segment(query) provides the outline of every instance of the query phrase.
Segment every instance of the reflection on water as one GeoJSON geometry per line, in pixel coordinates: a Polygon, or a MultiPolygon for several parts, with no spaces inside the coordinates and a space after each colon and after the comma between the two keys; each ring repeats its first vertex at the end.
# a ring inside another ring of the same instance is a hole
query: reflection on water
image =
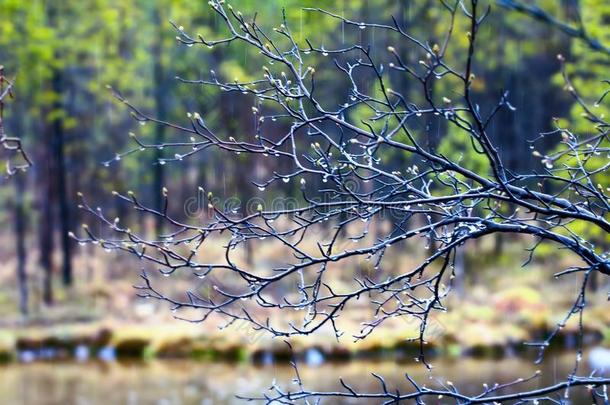
{"type": "MultiPolygon", "coordinates": [[[[258,367],[247,364],[217,364],[184,360],[178,361],[159,360],[139,363],[112,363],[90,362],[14,364],[0,367],[0,404],[44,405],[77,404],[140,404],[177,405],[232,404],[243,402],[233,397],[237,394],[258,394],[268,388],[271,381],[275,379],[289,387],[292,371],[289,367],[277,365],[258,367]]],[[[343,363],[326,363],[316,367],[301,366],[301,374],[308,387],[321,390],[340,390],[337,380],[340,375],[353,386],[363,390],[377,390],[376,382],[369,374],[374,372],[386,377],[389,384],[406,392],[411,389],[403,376],[408,373],[429,387],[435,386],[436,375],[452,381],[464,393],[474,393],[481,390],[481,383],[485,380],[489,384],[506,382],[535,373],[540,368],[543,377],[530,384],[531,388],[552,383],[565,376],[574,365],[574,354],[565,354],[560,356],[550,357],[542,366],[535,366],[531,361],[514,358],[497,361],[487,360],[464,359],[457,361],[438,361],[434,363],[434,372],[431,376],[419,364],[399,364],[392,362],[372,362],[362,361],[343,363]]],[[[574,391],[571,404],[590,403],[583,388],[574,391]]],[[[334,400],[323,403],[342,403],[334,400]]]]}

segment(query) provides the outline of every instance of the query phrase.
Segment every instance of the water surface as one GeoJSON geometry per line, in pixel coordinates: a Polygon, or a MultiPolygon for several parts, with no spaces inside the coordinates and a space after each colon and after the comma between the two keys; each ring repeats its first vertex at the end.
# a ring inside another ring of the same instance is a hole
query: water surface
{"type": "MultiPolygon", "coordinates": [[[[243,402],[235,398],[236,394],[256,394],[265,391],[274,379],[290,388],[293,371],[289,366],[278,364],[260,367],[249,364],[208,363],[189,360],[155,360],[144,362],[112,362],[11,364],[0,367],[0,404],[44,405],[77,404],[138,404],[177,405],[236,404],[243,402]]],[[[529,360],[514,358],[499,360],[462,359],[453,361],[436,359],[434,372],[430,375],[421,365],[414,363],[398,363],[390,361],[354,361],[342,363],[325,363],[316,367],[300,366],[302,377],[309,388],[321,390],[339,390],[338,377],[342,377],[356,388],[363,390],[376,390],[379,384],[369,374],[374,372],[386,377],[389,385],[406,392],[412,389],[404,378],[404,373],[410,373],[421,385],[435,386],[438,376],[445,376],[443,382],[449,380],[463,392],[471,393],[480,392],[483,380],[489,384],[506,382],[535,373],[540,368],[543,377],[528,385],[533,388],[558,381],[574,366],[574,354],[551,356],[542,366],[536,366],[529,360]]],[[[584,389],[575,390],[571,404],[592,403],[584,389]]],[[[328,400],[328,404],[353,403],[348,401],[328,400]]]]}

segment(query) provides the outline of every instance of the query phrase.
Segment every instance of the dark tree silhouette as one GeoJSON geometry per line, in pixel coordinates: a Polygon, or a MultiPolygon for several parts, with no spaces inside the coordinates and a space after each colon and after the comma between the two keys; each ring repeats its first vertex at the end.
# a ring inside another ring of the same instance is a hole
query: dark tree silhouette
{"type": "MultiPolygon", "coordinates": [[[[17,278],[19,286],[20,298],[19,305],[20,311],[24,316],[28,314],[28,293],[26,267],[26,250],[25,243],[26,217],[24,211],[24,203],[23,199],[25,184],[22,176],[17,176],[15,183],[15,200],[13,206],[15,221],[14,227],[16,243],[17,271],[17,278]]],[[[6,135],[4,124],[4,101],[5,97],[13,95],[12,91],[13,83],[6,78],[4,72],[4,67],[0,65],[0,139],[6,164],[6,174],[9,178],[19,171],[25,171],[31,164],[27,155],[23,150],[20,139],[16,137],[10,137],[6,135]]]]}
{"type": "MultiPolygon", "coordinates": [[[[62,114],[53,117],[49,130],[51,153],[55,169],[52,176],[57,200],[59,215],[59,224],[61,231],[60,237],[62,256],[62,279],[63,285],[68,287],[72,285],[73,281],[72,256],[73,245],[68,235],[71,226],[71,217],[70,206],[68,200],[67,169],[65,148],[65,125],[62,114]]],[[[52,75],[50,82],[52,90],[55,94],[61,95],[64,87],[65,73],[60,69],[54,69],[52,75]]],[[[58,16],[61,11],[58,7],[51,5],[47,8],[47,16],[51,26],[55,27],[58,23],[58,16]]],[[[54,101],[52,107],[54,111],[62,110],[64,102],[62,97],[58,96],[54,101]]]]}
{"type": "MultiPolygon", "coordinates": [[[[550,242],[580,258],[582,265],[558,271],[556,277],[581,277],[581,287],[564,320],[543,340],[528,343],[540,350],[540,360],[552,339],[572,317],[581,318],[587,303],[587,284],[594,273],[610,275],[608,256],[570,226],[578,222],[610,232],[608,191],[595,182],[596,176],[609,166],[595,157],[608,153],[608,122],[594,112],[574,88],[564,68],[564,58],[558,55],[568,92],[582,108],[592,132],[584,136],[559,125],[530,141],[538,168],[526,173],[510,172],[487,131],[499,111],[514,110],[505,92],[494,105],[479,105],[471,87],[476,77],[477,34],[490,10],[482,10],[477,0],[439,2],[449,20],[445,36],[435,45],[414,37],[397,21],[390,25],[355,21],[318,9],[306,9],[354,28],[381,31],[397,43],[382,51],[356,43],[336,50],[298,42],[285,20],[269,34],[256,22],[218,0],[210,2],[227,35],[215,40],[189,34],[183,27],[175,26],[181,44],[213,47],[236,42],[245,43],[267,60],[260,78],[252,81],[224,80],[212,70],[208,79],[180,81],[246,95],[244,101],[255,100],[252,109],[256,124],[253,133],[222,137],[197,112],[187,113],[188,124],[170,123],[147,114],[116,93],[138,122],[163,126],[185,136],[180,141],[152,144],[132,133],[136,147],[125,154],[144,149],[174,149],[175,155],[161,163],[185,159],[211,147],[228,154],[249,153],[290,162],[288,171],[276,172],[256,186],[261,190],[296,181],[302,190],[302,200],[267,206],[261,201],[246,206],[243,214],[219,203],[212,191],[207,193],[211,215],[205,223],[180,221],[167,213],[172,198],[164,187],[162,209],[149,208],[131,192],[114,194],[140,212],[164,219],[169,233],[150,240],[109,217],[82,198],[81,208],[113,229],[112,237],[96,235],[87,225],[79,241],[128,252],[157,267],[166,277],[179,272],[210,284],[211,296],[187,290],[185,298],[166,295],[145,271],[139,295],[170,303],[174,311],[196,310],[201,315],[192,322],[201,322],[218,313],[231,322],[246,322],[277,337],[308,335],[329,327],[338,339],[342,334],[339,317],[358,300],[367,302],[374,314],[353,338],[364,339],[390,318],[404,316],[419,319],[419,353],[416,360],[429,367],[424,348],[431,315],[447,310],[444,304],[455,283],[455,259],[465,242],[496,234],[527,235],[535,239],[527,265],[541,242],[550,242]],[[248,241],[266,239],[281,243],[293,256],[284,263],[267,269],[243,267],[235,257],[248,241]],[[420,123],[433,121],[462,135],[470,149],[463,159],[452,159],[438,152],[420,123]],[[343,105],[327,105],[317,79],[318,71],[307,63],[313,53],[333,60],[336,78],[345,83],[343,105]],[[408,244],[420,247],[426,258],[409,268],[392,270],[382,267],[387,250],[408,244]],[[331,274],[357,256],[372,261],[375,271],[362,275],[355,274],[351,284],[333,285],[331,274]],[[203,262],[198,254],[220,240],[227,242],[224,261],[203,262]],[[407,81],[421,90],[418,105],[390,83],[407,81]],[[407,155],[409,167],[393,168],[382,157],[391,152],[407,155]],[[462,51],[454,42],[457,21],[467,25],[467,46],[462,51]],[[547,155],[534,149],[541,138],[555,140],[556,148],[547,155]],[[485,157],[486,170],[472,170],[467,159],[474,154],[485,157]],[[381,217],[392,225],[390,230],[377,229],[375,238],[365,237],[381,217]],[[376,86],[361,86],[362,75],[372,77],[376,86]],[[288,131],[277,137],[278,121],[288,131]],[[441,88],[452,90],[442,95],[441,88]]],[[[276,385],[258,400],[283,403],[331,398],[346,398],[393,403],[412,400],[419,404],[442,395],[459,403],[520,402],[546,400],[561,402],[572,387],[588,385],[593,401],[609,401],[604,386],[610,378],[578,374],[582,348],[580,343],[574,369],[561,383],[533,390],[519,389],[518,385],[540,376],[540,372],[505,385],[486,385],[478,395],[466,395],[450,382],[431,389],[407,377],[414,388],[409,393],[391,389],[379,375],[380,390],[360,393],[342,381],[342,392],[307,391],[295,365],[297,389],[289,390],[276,385]],[[514,394],[500,394],[508,386],[513,386],[514,394]]]]}
{"type": "Polygon", "coordinates": [[[0,137],[1,155],[5,165],[5,175],[10,177],[18,171],[27,169],[31,164],[27,154],[23,151],[21,140],[17,137],[8,136],[5,131],[4,118],[5,99],[12,96],[13,84],[5,75],[4,66],[0,65],[0,137]]]}

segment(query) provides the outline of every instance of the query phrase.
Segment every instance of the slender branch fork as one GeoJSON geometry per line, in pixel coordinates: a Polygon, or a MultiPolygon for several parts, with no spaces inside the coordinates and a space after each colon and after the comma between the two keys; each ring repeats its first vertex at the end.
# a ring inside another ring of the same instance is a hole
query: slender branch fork
{"type": "MultiPolygon", "coordinates": [[[[487,129],[500,110],[514,110],[505,92],[494,106],[479,106],[471,87],[476,78],[475,56],[478,31],[489,13],[475,1],[441,1],[449,22],[444,39],[433,45],[412,36],[395,19],[391,25],[356,21],[319,9],[305,9],[354,28],[383,31],[401,45],[379,52],[358,43],[334,50],[297,41],[285,18],[272,34],[222,1],[211,0],[209,4],[222,23],[226,35],[214,40],[191,34],[174,24],[180,44],[213,47],[239,42],[258,52],[265,62],[260,78],[250,81],[226,80],[212,70],[208,78],[177,78],[183,83],[214,87],[221,91],[243,95],[253,101],[254,133],[229,136],[215,132],[198,112],[189,112],[184,123],[163,122],[146,113],[112,90],[140,124],[166,125],[185,137],[175,142],[152,144],[133,132],[134,148],[116,156],[115,161],[137,151],[159,148],[176,151],[174,157],[160,160],[159,164],[182,160],[211,148],[230,154],[252,154],[276,161],[286,161],[290,171],[274,172],[267,180],[255,183],[260,190],[295,181],[301,186],[302,202],[270,209],[259,203],[256,208],[243,214],[222,206],[211,190],[206,192],[211,217],[202,222],[187,222],[169,214],[170,193],[164,188],[165,207],[159,211],[149,207],[132,192],[114,192],[115,196],[142,213],[163,218],[171,231],[151,239],[121,224],[120,218],[108,218],[101,209],[92,207],[81,194],[81,208],[111,229],[111,237],[103,237],[86,225],[76,240],[130,253],[168,277],[178,272],[198,279],[184,299],[166,294],[155,285],[150,274],[143,270],[139,295],[169,303],[174,311],[196,310],[201,316],[187,320],[200,323],[216,313],[231,322],[247,322],[255,329],[283,339],[330,329],[338,339],[343,335],[339,317],[350,306],[369,305],[373,314],[352,337],[361,341],[389,319],[402,316],[413,317],[420,322],[418,361],[429,367],[424,352],[430,315],[447,310],[444,303],[455,283],[455,254],[468,241],[499,233],[526,235],[537,241],[530,251],[530,261],[541,242],[550,242],[579,256],[583,265],[558,271],[555,277],[582,276],[581,288],[570,311],[545,340],[528,343],[540,349],[540,361],[551,340],[572,317],[581,317],[587,303],[585,287],[592,272],[610,274],[608,256],[571,225],[578,223],[610,232],[608,191],[594,180],[609,164],[596,164],[598,155],[607,153],[609,123],[596,114],[571,84],[565,70],[563,57],[558,56],[569,92],[581,106],[594,134],[583,136],[560,126],[536,139],[553,137],[558,145],[550,155],[532,152],[541,162],[540,169],[523,175],[507,169],[487,129]],[[446,157],[426,142],[428,134],[416,124],[436,119],[445,130],[459,131],[475,153],[484,157],[487,171],[470,170],[467,161],[446,157]],[[292,256],[283,264],[264,269],[242,265],[237,256],[245,244],[262,239],[281,244],[292,256]],[[307,64],[311,56],[332,59],[334,72],[345,80],[344,104],[327,107],[315,68],[307,64]],[[425,258],[408,270],[383,267],[386,251],[409,244],[425,247],[425,258]],[[344,265],[360,258],[371,263],[375,270],[365,275],[355,274],[351,284],[335,286],[331,279],[344,265]],[[468,22],[468,47],[448,58],[458,18],[468,22]],[[404,78],[421,90],[421,106],[411,101],[409,95],[390,86],[391,78],[404,78]],[[226,241],[224,259],[218,263],[200,259],[206,245],[226,241]],[[440,98],[431,90],[444,82],[459,83],[456,96],[440,98]],[[392,228],[368,238],[371,227],[382,217],[392,228]],[[397,171],[384,156],[399,153],[408,163],[397,171]],[[373,90],[362,87],[363,76],[374,78],[373,90]],[[207,294],[199,293],[202,286],[210,287],[207,294]]],[[[294,364],[299,390],[291,392],[274,385],[270,392],[256,399],[270,403],[306,402],[329,397],[396,403],[409,400],[421,403],[439,395],[461,404],[550,400],[561,404],[574,386],[587,385],[593,401],[609,402],[605,387],[610,381],[594,374],[581,376],[578,367],[582,351],[580,343],[574,371],[562,382],[532,391],[513,387],[530,379],[526,378],[509,383],[515,394],[500,394],[507,385],[492,385],[476,396],[462,395],[454,385],[446,383],[437,389],[425,388],[407,376],[414,389],[409,394],[389,389],[379,375],[380,391],[373,393],[358,392],[342,380],[343,392],[307,391],[294,364]]]]}
{"type": "Polygon", "coordinates": [[[0,144],[3,150],[7,152],[9,156],[6,159],[5,163],[6,171],[5,175],[10,177],[20,170],[25,170],[31,165],[31,161],[25,151],[23,150],[21,140],[16,137],[10,137],[6,135],[4,125],[4,101],[5,97],[12,97],[13,82],[6,78],[4,71],[4,66],[0,65],[0,144]],[[18,164],[13,164],[11,157],[16,154],[19,155],[21,160],[18,164]]]}

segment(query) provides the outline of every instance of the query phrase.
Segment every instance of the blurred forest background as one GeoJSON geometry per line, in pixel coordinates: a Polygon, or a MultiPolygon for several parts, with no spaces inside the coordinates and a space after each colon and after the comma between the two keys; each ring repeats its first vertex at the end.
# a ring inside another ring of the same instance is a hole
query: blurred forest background
{"type": "MultiPolygon", "coordinates": [[[[207,77],[211,69],[224,77],[242,80],[262,75],[259,57],[238,44],[202,49],[178,44],[170,20],[191,32],[214,38],[222,25],[205,1],[167,0],[92,0],[84,1],[0,0],[0,61],[8,78],[14,81],[13,97],[5,99],[5,129],[8,135],[21,138],[34,166],[2,183],[0,190],[0,326],[7,343],[22,335],[64,325],[130,325],[171,322],[171,312],[138,298],[131,287],[137,280],[141,265],[125,255],[77,245],[67,234],[78,231],[84,220],[78,206],[77,191],[134,228],[160,232],[163,225],[143,220],[111,196],[113,190],[131,190],[154,207],[162,204],[161,189],[166,186],[177,201],[189,201],[189,205],[172,204],[172,216],[189,221],[205,220],[207,203],[196,195],[199,185],[225,200],[236,197],[244,203],[255,196],[265,199],[299,195],[298,184],[261,191],[252,183],[279,169],[276,161],[255,155],[225,155],[210,149],[185,160],[165,164],[165,159],[174,159],[164,149],[117,156],[134,147],[128,134],[133,130],[153,143],[177,139],[170,129],[151,124],[137,125],[125,107],[113,98],[107,85],[123,94],[130,102],[165,121],[186,122],[186,111],[197,111],[223,136],[253,131],[252,105],[245,98],[177,81],[176,76],[192,79],[207,77]]],[[[603,93],[610,65],[608,53],[590,52],[586,44],[544,24],[491,3],[494,10],[480,33],[476,80],[472,87],[480,102],[494,104],[506,89],[516,113],[501,113],[490,130],[508,168],[521,173],[542,165],[526,141],[553,128],[553,119],[569,122],[576,131],[588,130],[573,99],[564,90],[556,55],[564,54],[575,85],[592,103],[603,93]]],[[[474,326],[468,341],[492,346],[525,339],[529,329],[553,323],[567,304],[574,285],[551,286],[552,272],[574,259],[550,247],[537,256],[535,270],[521,271],[518,266],[528,255],[523,250],[531,240],[497,239],[469,245],[463,263],[465,278],[459,309],[474,326]],[[522,323],[509,327],[503,323],[508,312],[522,323]],[[510,289],[499,290],[510,277],[510,289]]],[[[353,43],[371,45],[380,58],[393,43],[373,30],[362,30],[302,9],[319,6],[354,20],[389,22],[394,15],[414,36],[435,44],[446,29],[446,17],[432,0],[409,1],[371,0],[308,1],[302,0],[253,1],[239,0],[233,5],[245,15],[259,14],[258,22],[270,29],[280,23],[282,7],[297,38],[330,48],[353,43]]],[[[562,21],[575,22],[579,11],[592,37],[610,45],[610,4],[603,0],[543,0],[535,3],[562,21]]],[[[480,157],[472,153],[457,134],[429,125],[421,127],[420,135],[444,153],[470,162],[475,168],[480,157]]],[[[318,86],[329,96],[328,104],[342,104],[341,80],[336,80],[331,58],[317,57],[318,86]]],[[[260,243],[245,259],[262,265],[277,253],[260,243]]],[[[392,83],[417,104],[422,98],[420,87],[406,80],[392,83]]],[[[592,311],[590,327],[602,335],[608,331],[608,313],[592,311]]],[[[397,169],[409,164],[407,155],[387,156],[397,169]]],[[[440,321],[447,332],[465,325],[449,317],[440,321]]],[[[172,329],[188,328],[191,334],[203,333],[200,325],[176,325],[172,329]]],[[[610,235],[591,235],[599,245],[608,247],[610,235]]],[[[363,77],[360,86],[374,86],[372,78],[363,77]]],[[[608,186],[608,173],[600,173],[599,182],[608,186]]],[[[404,59],[417,64],[416,56],[407,53],[404,59]]],[[[133,335],[154,335],[154,328],[133,335]]],[[[408,261],[411,251],[395,259],[408,261]]],[[[345,269],[344,278],[356,269],[345,269]]],[[[185,290],[178,282],[175,290],[185,290]]]]}

